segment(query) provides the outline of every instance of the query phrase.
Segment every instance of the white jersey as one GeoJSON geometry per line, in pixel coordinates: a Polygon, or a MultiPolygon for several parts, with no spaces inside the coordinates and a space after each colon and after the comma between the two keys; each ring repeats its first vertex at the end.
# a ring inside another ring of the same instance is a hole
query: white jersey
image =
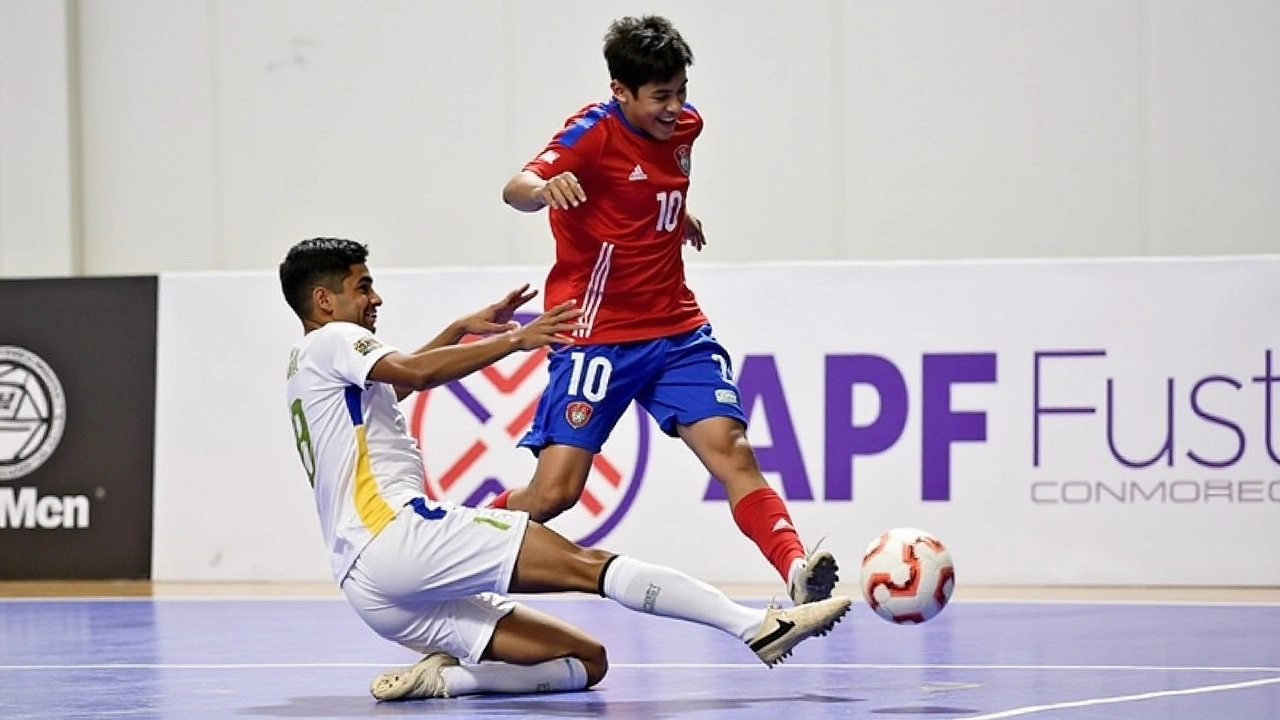
{"type": "Polygon", "coordinates": [[[312,484],[324,539],[330,550],[330,560],[335,579],[341,583],[360,552],[412,498],[423,496],[425,478],[420,450],[408,432],[392,386],[366,380],[375,363],[395,349],[382,344],[369,330],[349,322],[331,322],[305,335],[292,349],[288,369],[287,396],[298,452],[312,484]]]}

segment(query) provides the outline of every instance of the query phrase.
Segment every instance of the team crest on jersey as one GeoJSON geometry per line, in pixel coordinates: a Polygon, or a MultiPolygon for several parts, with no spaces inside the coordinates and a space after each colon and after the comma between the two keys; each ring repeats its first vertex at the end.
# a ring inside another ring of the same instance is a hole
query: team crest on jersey
{"type": "Polygon", "coordinates": [[[691,146],[687,144],[682,144],[675,151],[675,157],[678,165],[681,171],[684,175],[689,176],[691,171],[691,146]]]}
{"type": "Polygon", "coordinates": [[[566,409],[566,419],[569,424],[576,429],[584,427],[590,419],[593,410],[590,404],[580,401],[576,401],[569,404],[566,409]]]}
{"type": "MultiPolygon", "coordinates": [[[[468,506],[481,506],[505,489],[522,487],[528,483],[533,465],[531,451],[516,445],[531,428],[547,374],[547,351],[516,354],[465,378],[412,396],[401,405],[411,432],[417,440],[423,459],[425,493],[434,500],[445,500],[468,506]]],[[[620,419],[599,453],[593,457],[588,479],[579,503],[556,519],[557,530],[580,545],[591,546],[601,542],[625,518],[639,492],[649,457],[651,422],[643,409],[634,404],[620,419]]],[[[595,408],[584,402],[585,413],[568,412],[568,423],[587,422],[595,408]]],[[[514,320],[526,324],[538,316],[532,313],[517,313],[514,320]]],[[[428,332],[430,323],[424,323],[423,333],[428,332]]]]}

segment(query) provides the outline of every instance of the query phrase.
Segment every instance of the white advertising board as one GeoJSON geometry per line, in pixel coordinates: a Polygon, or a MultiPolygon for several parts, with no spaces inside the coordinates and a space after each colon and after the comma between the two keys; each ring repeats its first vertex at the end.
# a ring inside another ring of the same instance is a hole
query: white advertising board
{"type": "MultiPolygon", "coordinates": [[[[1280,352],[1274,308],[1280,305],[1280,256],[1201,259],[720,266],[690,267],[690,281],[731,359],[751,423],[749,434],[767,478],[788,500],[794,520],[808,543],[825,536],[852,579],[867,543],[884,528],[910,524],[938,534],[954,554],[959,582],[1014,585],[1079,584],[1280,585],[1280,565],[1266,552],[1280,543],[1280,352]]],[[[282,299],[273,274],[164,274],[160,288],[154,577],[158,580],[313,580],[329,578],[307,484],[297,458],[283,395],[286,352],[301,330],[282,299]]],[[[713,481],[679,440],[668,439],[639,409],[625,416],[599,458],[583,503],[551,524],[568,536],[722,582],[773,582],[777,576],[736,527],[713,481]]],[[[404,401],[405,416],[422,447],[430,495],[475,503],[531,476],[533,456],[515,447],[546,376],[541,354],[529,354],[404,401]]],[[[542,282],[541,268],[381,271],[372,265],[384,304],[378,324],[382,340],[406,349],[418,346],[452,318],[491,302],[516,285],[542,282]]]]}

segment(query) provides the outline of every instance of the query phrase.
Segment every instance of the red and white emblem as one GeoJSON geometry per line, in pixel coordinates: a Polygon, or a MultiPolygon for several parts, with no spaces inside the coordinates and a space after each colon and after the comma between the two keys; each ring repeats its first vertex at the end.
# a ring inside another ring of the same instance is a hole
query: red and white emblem
{"type": "Polygon", "coordinates": [[[590,404],[580,401],[576,401],[569,404],[566,409],[566,419],[569,424],[576,429],[581,428],[586,425],[590,418],[593,410],[590,404]]]}
{"type": "Polygon", "coordinates": [[[687,144],[683,144],[675,149],[675,157],[678,165],[682,173],[689,177],[691,170],[691,146],[687,144]]]}

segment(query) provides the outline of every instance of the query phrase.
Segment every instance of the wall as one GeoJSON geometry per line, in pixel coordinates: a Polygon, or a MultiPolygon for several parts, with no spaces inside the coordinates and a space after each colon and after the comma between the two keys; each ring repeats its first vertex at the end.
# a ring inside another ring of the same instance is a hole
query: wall
{"type": "Polygon", "coordinates": [[[60,276],[76,272],[79,260],[75,139],[72,134],[75,114],[74,78],[74,22],[64,1],[21,0],[0,3],[0,276],[60,276]]]}
{"type": "MultiPolygon", "coordinates": [[[[1280,247],[1280,91],[1280,4],[1264,0],[1130,0],[925,2],[706,0],[630,4],[625,10],[665,12],[678,23],[696,51],[690,98],[709,119],[697,149],[693,209],[705,217],[712,245],[694,261],[739,261],[1268,253],[1280,247]]],[[[67,8],[78,39],[65,49],[78,77],[70,130],[80,147],[82,235],[74,263],[29,247],[46,241],[67,248],[60,223],[0,221],[0,274],[71,270],[110,273],[271,267],[290,242],[307,235],[349,235],[371,242],[382,266],[545,264],[552,254],[542,218],[509,212],[497,201],[501,184],[555,131],[567,113],[607,92],[599,38],[620,7],[586,0],[441,2],[253,0],[119,0],[109,3],[55,3],[39,8],[67,8]]],[[[8,3],[0,22],[8,36],[58,38],[56,11],[8,3]]],[[[13,177],[22,174],[10,112],[0,114],[0,216],[14,218],[13,177]]],[[[2,42],[0,63],[59,77],[58,45],[2,42]]],[[[51,124],[33,137],[38,157],[60,157],[66,139],[54,131],[69,115],[54,101],[39,115],[51,124]]],[[[12,108],[23,90],[0,85],[0,107],[12,108]]]]}

